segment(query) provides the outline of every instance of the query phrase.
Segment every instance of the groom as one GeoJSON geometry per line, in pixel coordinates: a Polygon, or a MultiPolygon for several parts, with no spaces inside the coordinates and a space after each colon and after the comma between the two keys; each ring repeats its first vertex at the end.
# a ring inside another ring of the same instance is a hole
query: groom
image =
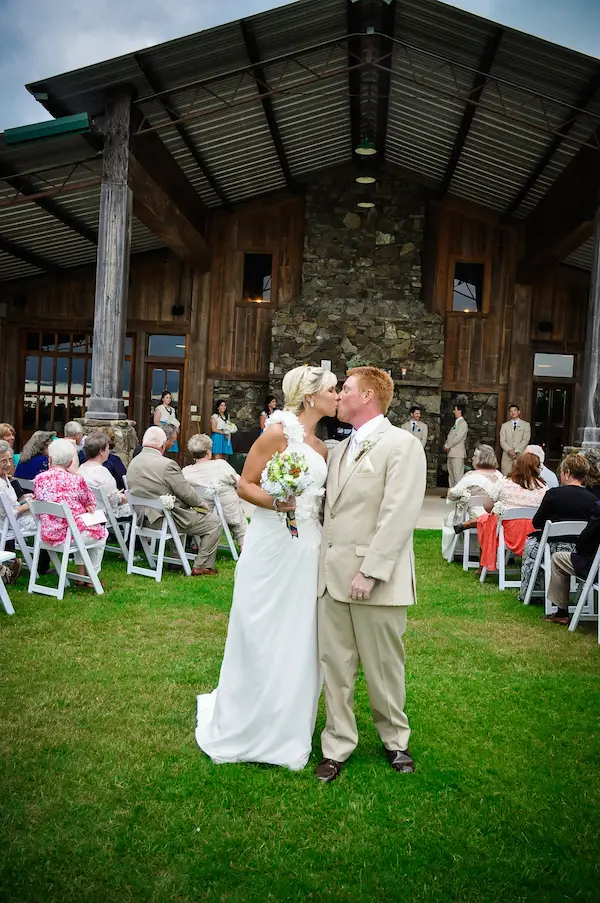
{"type": "Polygon", "coordinates": [[[394,382],[386,372],[373,367],[360,367],[350,370],[338,399],[338,418],[353,425],[352,435],[331,451],[319,575],[319,652],[323,670],[327,720],[322,736],[323,759],[317,767],[315,776],[323,782],[333,781],[357,745],[358,737],[354,710],[354,686],[360,661],[363,666],[373,718],[391,767],[398,772],[414,772],[414,765],[407,748],[410,731],[404,708],[405,700],[403,635],[406,627],[407,607],[415,602],[415,581],[412,536],[422,506],[426,483],[426,459],[421,443],[411,434],[393,426],[385,416],[393,397],[394,382]]]}

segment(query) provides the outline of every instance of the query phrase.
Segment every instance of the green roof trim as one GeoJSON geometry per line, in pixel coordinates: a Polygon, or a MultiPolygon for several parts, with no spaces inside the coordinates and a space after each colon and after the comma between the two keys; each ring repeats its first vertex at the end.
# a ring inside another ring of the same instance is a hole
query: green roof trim
{"type": "Polygon", "coordinates": [[[5,130],[4,137],[6,144],[19,144],[31,141],[36,141],[68,134],[84,134],[92,131],[88,113],[79,113],[69,116],[5,130]]]}

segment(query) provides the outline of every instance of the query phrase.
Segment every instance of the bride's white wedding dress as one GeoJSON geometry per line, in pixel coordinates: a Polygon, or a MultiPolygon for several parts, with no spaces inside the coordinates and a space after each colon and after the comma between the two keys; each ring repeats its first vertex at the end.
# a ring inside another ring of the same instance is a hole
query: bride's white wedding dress
{"type": "Polygon", "coordinates": [[[197,725],[195,734],[198,745],[215,763],[236,762],[263,762],[299,770],[305,766],[310,754],[321,682],[317,645],[317,583],[321,528],[319,514],[328,468],[322,456],[304,441],[304,431],[296,416],[288,412],[276,411],[266,424],[281,423],[290,449],[302,452],[306,457],[314,482],[297,500],[298,539],[290,535],[283,516],[272,510],[257,508],[252,518],[237,567],[230,620],[218,687],[210,694],[197,696],[197,725]]]}

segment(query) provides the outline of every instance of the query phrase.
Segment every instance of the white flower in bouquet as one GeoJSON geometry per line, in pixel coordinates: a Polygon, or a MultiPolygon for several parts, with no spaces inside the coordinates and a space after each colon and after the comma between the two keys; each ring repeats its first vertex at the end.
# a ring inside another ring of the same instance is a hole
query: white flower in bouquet
{"type": "Polygon", "coordinates": [[[230,438],[233,433],[238,432],[238,428],[229,418],[226,422],[225,431],[230,438]]]}
{"type": "Polygon", "coordinates": [[[166,510],[173,510],[175,506],[176,501],[176,497],[170,494],[160,495],[159,499],[166,510]]]}
{"type": "MultiPolygon", "coordinates": [[[[308,463],[304,454],[293,451],[275,452],[267,463],[261,476],[261,487],[273,498],[283,502],[288,501],[300,495],[312,484],[313,480],[308,468],[308,463]]],[[[294,537],[298,538],[298,533],[295,512],[286,512],[286,520],[289,532],[294,537]]]]}
{"type": "Polygon", "coordinates": [[[496,501],[492,509],[492,513],[500,517],[508,510],[508,506],[504,502],[500,501],[496,501]]]}

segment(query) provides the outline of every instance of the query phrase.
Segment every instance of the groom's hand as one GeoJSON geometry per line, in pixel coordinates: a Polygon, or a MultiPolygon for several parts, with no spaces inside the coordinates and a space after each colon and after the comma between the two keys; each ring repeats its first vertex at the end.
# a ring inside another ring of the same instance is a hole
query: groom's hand
{"type": "Polygon", "coordinates": [[[360,601],[369,600],[376,582],[375,578],[365,577],[360,571],[351,583],[351,599],[360,601]]]}

